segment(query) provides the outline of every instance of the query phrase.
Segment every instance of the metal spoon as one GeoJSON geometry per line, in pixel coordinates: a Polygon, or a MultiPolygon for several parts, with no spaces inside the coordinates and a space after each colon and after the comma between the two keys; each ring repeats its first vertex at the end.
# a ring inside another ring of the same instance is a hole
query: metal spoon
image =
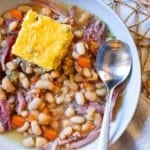
{"type": "Polygon", "coordinates": [[[109,141],[109,136],[111,113],[111,103],[113,94],[116,87],[125,81],[129,75],[132,67],[132,60],[129,46],[125,43],[119,40],[111,40],[107,42],[99,49],[99,50],[97,54],[96,61],[96,68],[98,73],[100,77],[104,83],[106,87],[107,91],[106,102],[104,114],[101,131],[99,139],[98,148],[96,149],[101,150],[106,150],[108,149],[109,141]]]}

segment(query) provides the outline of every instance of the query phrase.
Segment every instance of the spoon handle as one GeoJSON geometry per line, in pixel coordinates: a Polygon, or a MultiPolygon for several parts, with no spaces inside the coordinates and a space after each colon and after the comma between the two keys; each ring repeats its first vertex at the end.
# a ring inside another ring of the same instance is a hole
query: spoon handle
{"type": "Polygon", "coordinates": [[[99,141],[97,150],[106,150],[108,149],[109,141],[109,135],[110,125],[111,105],[112,98],[114,89],[110,89],[112,90],[108,90],[106,98],[106,102],[104,114],[103,119],[102,126],[99,139],[98,141],[99,141]]]}

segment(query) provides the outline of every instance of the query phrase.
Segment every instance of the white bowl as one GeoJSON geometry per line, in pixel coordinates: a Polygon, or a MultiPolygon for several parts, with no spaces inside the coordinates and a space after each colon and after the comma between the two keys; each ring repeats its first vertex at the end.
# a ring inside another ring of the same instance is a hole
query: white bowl
{"type": "MultiPolygon", "coordinates": [[[[125,95],[123,98],[122,103],[119,110],[118,109],[117,115],[115,119],[111,124],[110,137],[111,143],[113,143],[120,137],[127,127],[133,116],[137,105],[140,92],[141,84],[141,74],[139,58],[135,44],[127,28],[118,16],[107,6],[100,0],[94,0],[96,1],[90,0],[58,0],[68,3],[79,5],[79,6],[100,17],[109,27],[111,31],[116,37],[116,38],[121,40],[125,42],[130,46],[133,60],[133,66],[131,76],[127,85],[125,95]]],[[[11,146],[11,150],[23,150],[27,149],[20,145],[17,141],[10,140],[10,138],[8,138],[2,135],[1,137],[0,135],[0,143],[1,147],[0,149],[6,150],[10,148],[11,146]]],[[[1,6],[0,13],[1,13],[5,10],[12,8],[21,3],[24,3],[29,1],[27,0],[1,0],[0,3],[0,8],[1,6]]],[[[82,148],[82,150],[86,150],[95,149],[98,141],[96,139],[95,141],[82,148]]],[[[14,139],[15,135],[13,135],[14,139]]]]}

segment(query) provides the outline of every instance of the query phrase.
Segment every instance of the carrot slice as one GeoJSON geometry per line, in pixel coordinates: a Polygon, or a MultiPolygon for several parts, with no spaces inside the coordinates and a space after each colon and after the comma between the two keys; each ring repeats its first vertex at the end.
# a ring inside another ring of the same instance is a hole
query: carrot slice
{"type": "Polygon", "coordinates": [[[12,125],[15,127],[20,127],[24,125],[25,121],[25,120],[22,116],[18,115],[14,115],[12,118],[12,125]]]}
{"type": "Polygon", "coordinates": [[[90,67],[91,64],[91,60],[87,57],[81,56],[77,59],[77,63],[82,67],[90,67]]]}
{"type": "Polygon", "coordinates": [[[54,140],[58,137],[58,133],[55,131],[51,129],[45,128],[43,128],[44,132],[44,137],[45,137],[49,140],[54,140]]]}
{"type": "Polygon", "coordinates": [[[23,16],[21,11],[16,9],[13,9],[11,12],[12,17],[16,19],[22,19],[23,16]]]}

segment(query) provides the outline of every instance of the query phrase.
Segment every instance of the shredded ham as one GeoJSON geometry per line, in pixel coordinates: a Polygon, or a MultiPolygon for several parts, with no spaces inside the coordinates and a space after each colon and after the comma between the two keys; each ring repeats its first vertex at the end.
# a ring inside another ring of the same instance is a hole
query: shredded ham
{"type": "Polygon", "coordinates": [[[16,112],[20,114],[22,110],[24,110],[26,106],[26,103],[25,98],[22,92],[18,91],[17,94],[17,99],[18,103],[16,108],[16,112]]]}
{"type": "Polygon", "coordinates": [[[77,104],[75,104],[75,110],[80,114],[86,114],[88,110],[88,109],[92,107],[93,109],[94,107],[96,111],[100,113],[104,113],[104,105],[101,104],[97,102],[89,102],[89,104],[87,105],[82,106],[77,104]]]}
{"type": "Polygon", "coordinates": [[[16,36],[15,36],[11,35],[13,36],[8,36],[6,40],[7,44],[7,47],[3,49],[2,48],[1,62],[2,69],[4,72],[6,68],[5,63],[9,61],[11,57],[11,50],[12,46],[15,42],[16,38],[16,36]]]}
{"type": "Polygon", "coordinates": [[[31,0],[31,4],[33,4],[48,8],[53,11],[53,13],[60,17],[61,18],[62,18],[64,23],[72,25],[74,24],[76,6],[71,6],[68,11],[70,13],[67,13],[61,9],[54,3],[50,1],[44,0],[31,0]]]}
{"type": "Polygon", "coordinates": [[[72,144],[67,144],[67,148],[71,149],[75,149],[85,146],[87,144],[88,144],[93,141],[98,137],[100,133],[100,129],[98,128],[96,128],[90,132],[86,137],[76,142],[70,143],[72,144]]]}
{"type": "Polygon", "coordinates": [[[68,23],[72,25],[74,24],[75,20],[75,14],[76,6],[73,6],[69,8],[69,17],[67,18],[67,22],[65,23],[68,23]]]}
{"type": "Polygon", "coordinates": [[[5,102],[0,102],[0,119],[2,122],[5,129],[6,130],[10,131],[11,130],[11,126],[10,111],[9,102],[7,101],[3,101],[5,102]]]}
{"type": "Polygon", "coordinates": [[[44,146],[38,149],[39,150],[56,150],[57,148],[58,143],[58,139],[57,138],[54,142],[50,142],[48,143],[44,146]]]}
{"type": "Polygon", "coordinates": [[[122,85],[117,87],[115,90],[112,100],[111,107],[112,112],[114,108],[115,107],[116,101],[118,97],[124,89],[125,85],[125,84],[122,85]]]}
{"type": "Polygon", "coordinates": [[[74,135],[76,136],[71,136],[67,139],[62,140],[60,139],[58,140],[58,144],[59,146],[64,145],[70,143],[76,142],[86,137],[86,135],[78,136],[80,135],[74,135]]]}
{"type": "Polygon", "coordinates": [[[107,31],[108,30],[106,24],[98,20],[94,21],[96,20],[93,21],[92,19],[92,23],[88,26],[86,31],[85,32],[84,37],[84,41],[87,42],[91,41],[91,40],[96,42],[99,46],[102,45],[105,40],[107,31]]]}
{"type": "Polygon", "coordinates": [[[56,4],[50,1],[46,0],[31,0],[31,4],[33,4],[37,5],[51,9],[54,13],[60,16],[62,16],[67,17],[68,15],[69,14],[65,14],[67,13],[61,9],[60,8],[56,6],[56,4]]]}

